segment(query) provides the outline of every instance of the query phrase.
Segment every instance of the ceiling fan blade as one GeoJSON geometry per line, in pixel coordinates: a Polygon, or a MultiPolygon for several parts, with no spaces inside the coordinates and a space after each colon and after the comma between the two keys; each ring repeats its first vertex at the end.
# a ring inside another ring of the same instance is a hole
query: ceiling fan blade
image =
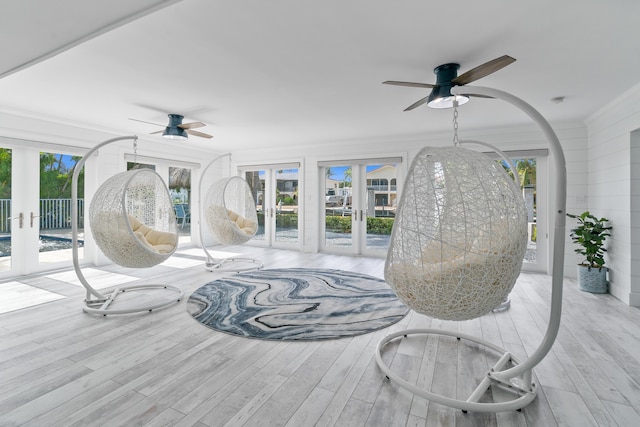
{"type": "Polygon", "coordinates": [[[213,138],[213,136],[205,133],[188,129],[186,129],[186,131],[188,134],[200,137],[206,138],[208,139],[213,138]]]}
{"type": "Polygon", "coordinates": [[[382,84],[387,84],[401,86],[412,87],[429,88],[433,88],[437,85],[423,83],[403,82],[399,81],[386,81],[382,84]]]}
{"type": "Polygon", "coordinates": [[[193,122],[189,123],[185,123],[177,126],[180,128],[185,129],[189,129],[198,128],[206,126],[204,123],[200,122],[193,122]]]}
{"type": "Polygon", "coordinates": [[[137,119],[131,118],[128,119],[130,120],[140,122],[148,124],[152,124],[153,125],[165,127],[165,125],[157,124],[158,123],[149,122],[137,119]]]}
{"type": "Polygon", "coordinates": [[[429,96],[426,96],[408,107],[403,111],[409,111],[414,109],[424,104],[428,101],[429,96]]]}
{"type": "Polygon", "coordinates": [[[476,67],[453,79],[452,82],[456,85],[464,85],[472,82],[495,72],[516,61],[515,59],[507,55],[503,56],[492,60],[476,67]]]}

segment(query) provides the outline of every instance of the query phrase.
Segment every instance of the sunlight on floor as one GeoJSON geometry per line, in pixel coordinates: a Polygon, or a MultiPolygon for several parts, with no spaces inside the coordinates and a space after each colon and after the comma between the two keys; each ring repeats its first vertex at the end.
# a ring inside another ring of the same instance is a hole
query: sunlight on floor
{"type": "Polygon", "coordinates": [[[40,289],[36,287],[14,281],[2,283],[2,298],[0,298],[0,313],[4,313],[20,309],[37,305],[48,302],[65,298],[65,296],[40,289]]]}
{"type": "MultiPolygon", "coordinates": [[[[139,278],[135,277],[107,271],[91,268],[83,268],[82,272],[90,285],[96,289],[101,289],[114,286],[121,284],[139,280],[139,278]]],[[[47,275],[47,278],[64,282],[79,286],[83,286],[79,280],[74,270],[47,275]]]]}

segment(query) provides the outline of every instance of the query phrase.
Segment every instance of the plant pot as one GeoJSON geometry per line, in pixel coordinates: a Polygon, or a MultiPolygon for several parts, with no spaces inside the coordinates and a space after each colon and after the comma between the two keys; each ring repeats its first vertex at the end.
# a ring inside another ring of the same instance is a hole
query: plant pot
{"type": "Polygon", "coordinates": [[[608,293],[608,286],[607,275],[608,269],[607,267],[597,268],[592,268],[582,265],[578,265],[577,268],[579,289],[583,291],[594,293],[608,293]]]}

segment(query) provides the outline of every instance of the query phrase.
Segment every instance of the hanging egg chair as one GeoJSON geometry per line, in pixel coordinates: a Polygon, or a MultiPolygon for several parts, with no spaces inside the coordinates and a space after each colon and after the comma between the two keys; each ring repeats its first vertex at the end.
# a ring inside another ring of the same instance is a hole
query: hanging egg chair
{"type": "Polygon", "coordinates": [[[414,159],[407,176],[394,225],[385,268],[385,279],[395,291],[400,300],[417,312],[443,320],[466,320],[484,315],[500,305],[512,289],[518,276],[526,248],[527,220],[523,198],[513,180],[500,164],[483,154],[457,146],[451,147],[424,147],[414,159]]]}
{"type": "MultiPolygon", "coordinates": [[[[400,300],[418,313],[444,320],[467,320],[487,314],[501,305],[515,284],[523,260],[527,242],[525,204],[518,187],[500,164],[479,153],[464,149],[457,142],[457,104],[454,100],[454,147],[427,147],[420,151],[411,164],[399,204],[385,266],[385,279],[396,292],[400,300]]],[[[537,348],[528,352],[528,357],[522,360],[490,341],[462,332],[463,327],[450,330],[435,328],[420,328],[395,331],[380,340],[376,349],[376,363],[387,378],[407,390],[430,401],[464,411],[493,412],[520,410],[535,399],[538,389],[533,369],[550,351],[558,332],[561,318],[566,210],[566,167],[563,151],[557,135],[539,112],[519,98],[495,89],[464,86],[451,87],[451,94],[501,99],[520,109],[537,124],[548,141],[555,169],[555,199],[550,210],[554,215],[552,283],[549,319],[545,335],[537,348]],[[474,383],[475,387],[467,398],[444,394],[407,380],[393,371],[383,358],[386,344],[394,340],[410,339],[415,335],[444,336],[462,346],[472,343],[470,356],[477,355],[483,357],[482,363],[487,363],[490,353],[496,362],[474,383]],[[494,387],[509,391],[511,396],[504,395],[488,397],[488,390],[494,387]]],[[[515,178],[517,174],[512,162],[508,162],[515,178]]],[[[506,160],[506,155],[493,147],[494,151],[506,160]]],[[[465,141],[488,145],[479,141],[465,141]]]]}
{"type": "MultiPolygon", "coordinates": [[[[175,214],[169,192],[161,177],[152,169],[135,169],[117,174],[103,183],[95,193],[90,204],[88,217],[91,232],[96,244],[111,261],[123,267],[136,268],[145,268],[154,266],[164,261],[174,253],[178,244],[178,235],[175,214]]],[[[137,136],[127,136],[114,138],[103,142],[91,149],[76,165],[72,178],[72,239],[73,265],[79,280],[86,290],[84,311],[93,314],[126,314],[150,311],[168,306],[180,301],[184,294],[178,287],[165,284],[137,284],[121,286],[117,285],[109,294],[104,294],[92,287],[82,272],[78,255],[78,177],[87,159],[101,147],[119,141],[131,139],[136,153],[137,136]],[[144,293],[114,306],[117,297],[132,291],[144,291],[144,293]],[[146,293],[150,290],[169,291],[166,297],[147,297],[146,293]]]]}
{"type": "MultiPolygon", "coordinates": [[[[201,175],[199,186],[200,195],[204,195],[200,203],[200,214],[206,224],[209,231],[216,241],[223,245],[241,245],[250,240],[258,232],[258,220],[254,196],[248,183],[242,178],[238,176],[234,176],[218,179],[204,193],[203,184],[207,170],[219,159],[230,156],[230,154],[224,154],[212,160],[204,169],[201,175]]],[[[199,226],[202,248],[206,255],[205,269],[212,271],[228,271],[239,272],[260,269],[264,266],[261,261],[246,257],[214,257],[204,244],[203,231],[204,226],[199,226]]]]}
{"type": "Polygon", "coordinates": [[[174,208],[167,187],[160,176],[152,169],[135,169],[115,175],[102,184],[96,192],[90,204],[89,214],[92,236],[104,254],[113,262],[124,267],[143,268],[154,266],[166,260],[175,252],[178,242],[178,233],[174,208]]]}
{"type": "Polygon", "coordinates": [[[255,235],[258,229],[258,221],[255,204],[249,186],[245,180],[238,176],[234,176],[218,180],[208,190],[204,201],[205,217],[209,230],[217,241],[224,245],[237,245],[245,243],[255,235]]]}

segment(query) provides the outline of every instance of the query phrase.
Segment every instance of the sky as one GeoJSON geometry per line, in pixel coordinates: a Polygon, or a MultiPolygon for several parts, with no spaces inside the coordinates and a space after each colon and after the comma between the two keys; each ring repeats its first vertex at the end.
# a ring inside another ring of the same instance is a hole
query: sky
{"type": "MultiPolygon", "coordinates": [[[[329,178],[337,180],[344,180],[344,175],[346,170],[352,166],[331,166],[330,168],[331,172],[331,176],[329,178]]],[[[366,165],[366,171],[367,173],[371,171],[379,168],[383,166],[382,164],[378,164],[374,165],[366,165]]]]}
{"type": "Polygon", "coordinates": [[[55,156],[56,162],[61,159],[62,160],[62,164],[70,171],[71,167],[75,165],[75,161],[72,160],[72,156],[70,155],[63,154],[57,153],[44,153],[47,154],[54,154],[55,156]]]}

